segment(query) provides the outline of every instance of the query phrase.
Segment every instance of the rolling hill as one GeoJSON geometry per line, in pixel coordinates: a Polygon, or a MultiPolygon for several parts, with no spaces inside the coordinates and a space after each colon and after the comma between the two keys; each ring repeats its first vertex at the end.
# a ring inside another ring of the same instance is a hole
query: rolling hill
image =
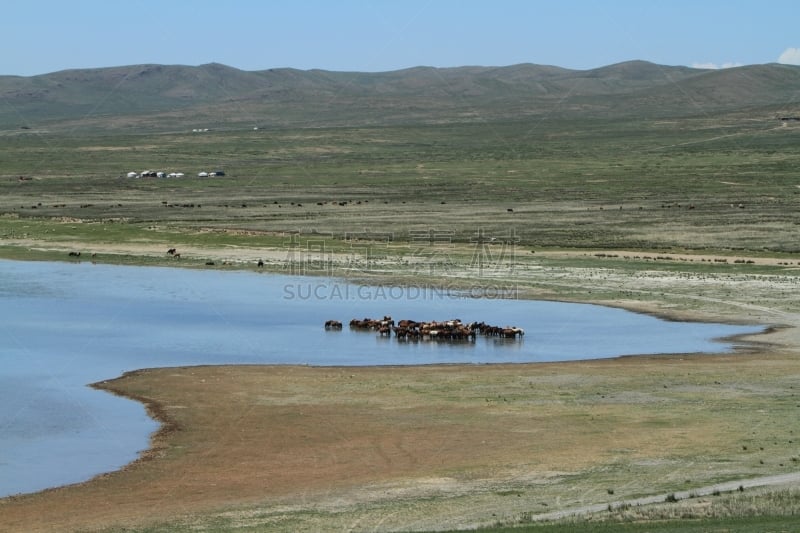
{"type": "Polygon", "coordinates": [[[143,65],[61,71],[32,77],[0,76],[0,131],[36,129],[81,131],[99,129],[160,131],[199,128],[365,125],[517,119],[527,117],[603,117],[644,115],[650,117],[694,116],[750,110],[766,113],[793,114],[800,105],[800,67],[775,64],[746,66],[722,70],[707,70],[631,61],[589,70],[573,70],[552,66],[523,64],[501,67],[470,66],[451,68],[420,67],[377,73],[284,69],[245,71],[215,63],[195,67],[176,65],[143,65]]]}

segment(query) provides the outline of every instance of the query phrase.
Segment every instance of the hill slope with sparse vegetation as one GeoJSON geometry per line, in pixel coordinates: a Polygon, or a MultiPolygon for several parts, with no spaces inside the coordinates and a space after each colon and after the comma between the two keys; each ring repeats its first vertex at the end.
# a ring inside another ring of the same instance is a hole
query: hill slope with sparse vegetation
{"type": "Polygon", "coordinates": [[[522,117],[621,117],[630,116],[667,117],[701,115],[757,109],[778,115],[793,112],[800,95],[800,67],[773,64],[714,70],[659,65],[643,61],[631,61],[589,70],[573,70],[552,66],[523,64],[501,67],[468,66],[455,68],[418,67],[388,72],[338,72],[284,68],[250,72],[214,63],[195,67],[176,65],[143,65],[61,71],[32,77],[0,76],[0,130],[36,129],[166,131],[199,128],[368,125],[475,122],[522,117]]]}

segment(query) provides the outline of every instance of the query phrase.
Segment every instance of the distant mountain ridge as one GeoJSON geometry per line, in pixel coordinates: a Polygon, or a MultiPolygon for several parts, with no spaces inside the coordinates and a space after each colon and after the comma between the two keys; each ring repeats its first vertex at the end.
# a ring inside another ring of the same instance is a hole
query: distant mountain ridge
{"type": "Polygon", "coordinates": [[[709,113],[793,105],[800,101],[800,67],[776,64],[756,65],[719,70],[659,65],[643,61],[630,61],[588,70],[574,70],[548,65],[522,64],[499,67],[468,66],[449,68],[419,67],[376,73],[277,68],[259,71],[245,71],[216,63],[194,66],[148,64],[104,68],[66,70],[32,77],[0,76],[0,131],[24,128],[155,129],[165,130],[197,127],[350,125],[461,121],[477,116],[485,119],[516,119],[527,116],[676,116],[702,112],[709,113]]]}

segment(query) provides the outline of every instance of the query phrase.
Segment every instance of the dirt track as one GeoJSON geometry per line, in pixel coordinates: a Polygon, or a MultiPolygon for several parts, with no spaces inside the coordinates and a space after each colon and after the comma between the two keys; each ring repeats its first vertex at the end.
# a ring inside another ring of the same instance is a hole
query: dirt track
{"type": "Polygon", "coordinates": [[[638,498],[614,501],[603,504],[598,504],[540,514],[535,516],[535,521],[550,521],[596,513],[601,513],[609,509],[616,509],[630,507],[637,507],[663,503],[667,501],[678,501],[693,498],[748,489],[766,487],[797,486],[800,482],[800,472],[791,472],[793,473],[742,479],[681,491],[677,491],[638,498]]]}

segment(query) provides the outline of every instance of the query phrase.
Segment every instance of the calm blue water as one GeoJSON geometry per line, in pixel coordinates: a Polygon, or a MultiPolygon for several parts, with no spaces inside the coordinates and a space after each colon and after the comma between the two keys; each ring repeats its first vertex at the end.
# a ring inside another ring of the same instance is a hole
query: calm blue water
{"type": "Polygon", "coordinates": [[[673,322],[601,306],[501,299],[477,299],[435,289],[358,287],[327,279],[278,276],[258,273],[203,271],[168,268],[106,266],[87,263],[0,262],[0,497],[85,480],[96,474],[120,468],[148,446],[149,435],[157,428],[140,404],[89,388],[86,384],[115,377],[128,370],[147,367],[239,363],[335,365],[357,365],[560,361],[656,353],[720,352],[732,348],[713,339],[760,331],[762,327],[673,322]],[[496,325],[517,325],[527,332],[522,342],[479,337],[475,343],[402,343],[372,334],[348,330],[349,319],[388,315],[397,319],[485,321],[496,325]],[[322,326],[330,318],[346,323],[342,332],[325,332],[322,326]]]}

